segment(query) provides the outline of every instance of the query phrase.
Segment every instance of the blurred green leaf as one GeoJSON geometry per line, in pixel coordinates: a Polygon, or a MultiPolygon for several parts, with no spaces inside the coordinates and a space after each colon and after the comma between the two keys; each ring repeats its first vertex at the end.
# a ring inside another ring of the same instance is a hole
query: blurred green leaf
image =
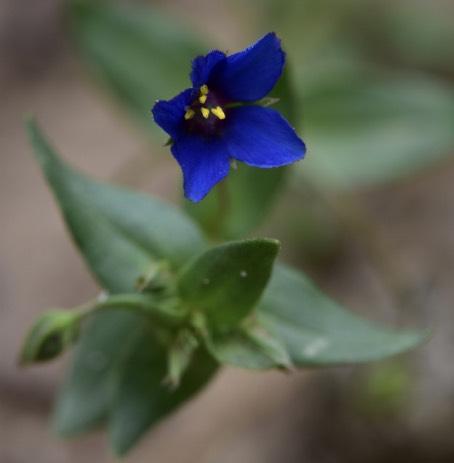
{"type": "Polygon", "coordinates": [[[407,350],[421,343],[427,335],[423,332],[411,330],[392,330],[371,323],[346,311],[339,305],[322,294],[303,274],[283,265],[276,265],[270,282],[257,309],[257,317],[259,321],[271,335],[276,337],[286,348],[294,364],[300,366],[318,366],[370,361],[387,357],[407,350]]]}
{"type": "Polygon", "coordinates": [[[127,189],[94,181],[71,168],[58,157],[34,122],[29,120],[28,127],[29,135],[37,158],[62,210],[65,220],[76,243],[93,272],[104,288],[112,292],[126,292],[132,290],[138,277],[146,272],[152,263],[161,259],[169,260],[173,265],[180,265],[190,257],[204,248],[204,240],[195,225],[174,207],[149,196],[131,191],[127,189]]]}
{"type": "Polygon", "coordinates": [[[101,313],[92,318],[84,329],[75,351],[72,363],[60,392],[54,413],[54,427],[61,436],[70,436],[87,431],[99,425],[107,418],[109,410],[112,405],[115,379],[124,356],[131,342],[135,341],[137,329],[143,324],[143,318],[131,313],[101,313]]]}
{"type": "Polygon", "coordinates": [[[122,455],[126,453],[144,433],[147,429],[202,388],[215,373],[217,365],[210,357],[199,350],[194,357],[188,369],[184,375],[180,386],[174,391],[163,383],[167,372],[167,359],[165,350],[160,346],[146,326],[142,326],[132,345],[129,352],[124,358],[123,368],[120,376],[115,394],[115,400],[110,420],[109,427],[113,448],[117,454],[122,455]]]}
{"type": "Polygon", "coordinates": [[[185,201],[184,206],[186,211],[199,223],[209,236],[216,238],[236,239],[243,237],[249,233],[262,222],[272,205],[286,178],[288,168],[264,169],[258,169],[239,163],[237,169],[232,171],[222,185],[218,185],[203,201],[196,203],[185,201]],[[224,188],[225,192],[220,192],[219,188],[224,188]]]}
{"type": "Polygon", "coordinates": [[[427,1],[400,0],[387,5],[373,0],[369,0],[358,4],[355,12],[348,25],[357,45],[361,48],[363,55],[369,59],[374,59],[384,64],[407,69],[410,67],[419,71],[423,69],[453,76],[454,64],[451,45],[454,41],[454,29],[453,25],[454,5],[452,1],[438,1],[435,6],[433,2],[427,1]]]}
{"type": "MultiPolygon", "coordinates": [[[[110,185],[96,182],[70,168],[56,154],[33,121],[28,121],[28,132],[38,160],[58,201],[71,234],[95,275],[105,289],[113,293],[132,291],[139,276],[146,273],[150,266],[164,258],[177,267],[204,247],[204,241],[194,224],[175,208],[148,196],[110,185]]],[[[67,435],[79,432],[96,424],[106,415],[108,406],[112,399],[112,371],[123,354],[124,344],[136,327],[142,323],[142,319],[126,313],[109,313],[94,316],[87,325],[80,339],[73,363],[59,399],[55,418],[57,429],[60,433],[67,435]]]]}
{"type": "MultiPolygon", "coordinates": [[[[58,401],[54,419],[56,429],[62,435],[69,436],[89,429],[104,420],[112,404],[113,383],[121,368],[125,352],[136,337],[137,329],[148,321],[160,326],[173,326],[181,321],[181,313],[170,312],[160,305],[166,302],[149,294],[130,293],[112,295],[93,304],[94,316],[89,311],[75,314],[80,318],[90,315],[89,324],[85,327],[81,340],[77,345],[74,361],[58,401]]],[[[65,315],[73,312],[67,311],[65,315]]]]}
{"type": "Polygon", "coordinates": [[[305,79],[307,71],[311,71],[312,62],[324,59],[328,47],[333,43],[339,44],[346,37],[339,36],[339,32],[352,9],[352,4],[357,0],[344,0],[340,2],[336,0],[286,0],[284,8],[282,2],[278,0],[260,0],[256,2],[264,13],[261,19],[264,21],[262,28],[275,30],[281,38],[285,50],[292,63],[298,85],[300,84],[301,79],[305,79]]]}
{"type": "Polygon", "coordinates": [[[267,28],[271,25],[280,32],[295,71],[297,88],[304,117],[303,133],[308,149],[307,159],[296,168],[325,187],[336,189],[350,189],[393,181],[420,171],[454,153],[454,87],[448,82],[423,73],[432,70],[441,71],[443,77],[452,72],[454,60],[448,58],[452,51],[449,45],[454,34],[451,18],[454,7],[447,2],[434,8],[431,2],[415,2],[411,0],[401,0],[388,4],[371,0],[346,0],[341,2],[334,0],[288,0],[284,9],[277,0],[268,0],[266,9],[267,28]]]}
{"type": "Polygon", "coordinates": [[[211,248],[190,262],[183,270],[179,277],[178,285],[181,297],[185,305],[204,314],[210,325],[216,329],[227,329],[236,325],[247,316],[260,297],[270,277],[274,261],[279,249],[279,244],[276,240],[264,239],[255,239],[227,243],[211,248]]]}
{"type": "Polygon", "coordinates": [[[310,152],[299,170],[326,187],[347,189],[394,180],[413,173],[453,153],[454,149],[454,89],[428,77],[411,75],[387,78],[360,72],[356,74],[336,75],[335,79],[320,76],[318,85],[306,89],[303,101],[304,112],[304,135],[310,152]]]}
{"type": "Polygon", "coordinates": [[[296,126],[298,125],[301,114],[301,109],[299,106],[297,96],[295,92],[295,87],[293,81],[293,76],[292,72],[291,59],[287,57],[285,67],[283,72],[275,87],[270,92],[269,96],[278,100],[272,107],[282,113],[285,118],[289,121],[291,125],[296,126]]]}
{"type": "Polygon", "coordinates": [[[73,37],[82,56],[95,72],[102,83],[110,88],[113,94],[143,126],[161,133],[160,129],[151,120],[150,110],[157,99],[168,99],[189,86],[190,61],[203,50],[198,41],[181,23],[161,13],[155,7],[117,5],[113,2],[84,0],[73,0],[69,11],[73,37]]]}

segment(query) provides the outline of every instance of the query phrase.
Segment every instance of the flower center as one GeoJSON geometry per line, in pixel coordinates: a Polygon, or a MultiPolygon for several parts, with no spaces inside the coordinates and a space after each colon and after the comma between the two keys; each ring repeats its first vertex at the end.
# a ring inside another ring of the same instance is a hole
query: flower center
{"type": "Polygon", "coordinates": [[[207,85],[201,85],[198,98],[188,107],[187,107],[184,115],[184,119],[189,122],[190,126],[195,127],[210,132],[214,131],[220,121],[222,121],[226,118],[225,113],[216,95],[212,92],[210,92],[207,85]]]}

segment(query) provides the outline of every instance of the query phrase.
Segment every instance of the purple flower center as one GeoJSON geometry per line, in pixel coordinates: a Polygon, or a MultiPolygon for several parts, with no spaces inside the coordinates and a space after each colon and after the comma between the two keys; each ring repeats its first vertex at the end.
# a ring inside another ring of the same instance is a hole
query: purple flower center
{"type": "Polygon", "coordinates": [[[221,130],[227,115],[225,105],[226,101],[215,92],[211,90],[209,90],[207,85],[202,85],[199,90],[199,94],[196,99],[192,102],[190,106],[186,107],[186,111],[184,116],[186,128],[192,132],[194,131],[206,135],[212,135],[219,132],[221,130]]]}

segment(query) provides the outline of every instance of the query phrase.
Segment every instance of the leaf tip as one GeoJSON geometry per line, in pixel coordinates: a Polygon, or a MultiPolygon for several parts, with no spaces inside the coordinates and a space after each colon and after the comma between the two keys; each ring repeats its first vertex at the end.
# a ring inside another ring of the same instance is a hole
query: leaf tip
{"type": "Polygon", "coordinates": [[[281,248],[281,244],[279,240],[270,238],[262,238],[256,241],[264,248],[272,259],[275,259],[278,254],[279,253],[281,248]]]}
{"type": "Polygon", "coordinates": [[[34,114],[30,112],[26,112],[23,116],[23,123],[27,130],[32,130],[36,125],[36,118],[34,114]]]}

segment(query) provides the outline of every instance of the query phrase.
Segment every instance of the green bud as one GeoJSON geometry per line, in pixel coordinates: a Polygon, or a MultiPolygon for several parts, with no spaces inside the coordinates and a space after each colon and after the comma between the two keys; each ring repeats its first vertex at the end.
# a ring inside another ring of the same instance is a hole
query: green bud
{"type": "Polygon", "coordinates": [[[63,311],[51,311],[43,315],[34,325],[27,336],[20,356],[20,364],[24,365],[51,360],[59,355],[68,347],[74,343],[78,336],[80,316],[77,312],[63,311]]]}

